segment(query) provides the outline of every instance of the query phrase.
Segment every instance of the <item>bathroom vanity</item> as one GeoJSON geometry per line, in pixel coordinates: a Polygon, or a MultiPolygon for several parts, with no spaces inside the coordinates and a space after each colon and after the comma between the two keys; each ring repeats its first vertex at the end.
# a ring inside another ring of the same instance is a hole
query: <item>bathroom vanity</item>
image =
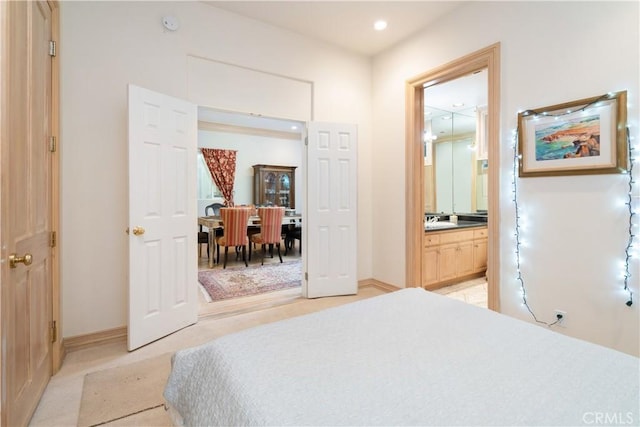
{"type": "Polygon", "coordinates": [[[480,277],[485,274],[487,267],[487,253],[488,231],[486,222],[482,221],[459,219],[457,224],[453,224],[447,221],[439,221],[441,225],[436,222],[429,226],[425,221],[423,257],[423,271],[422,286],[426,289],[431,290],[476,277],[480,277]]]}

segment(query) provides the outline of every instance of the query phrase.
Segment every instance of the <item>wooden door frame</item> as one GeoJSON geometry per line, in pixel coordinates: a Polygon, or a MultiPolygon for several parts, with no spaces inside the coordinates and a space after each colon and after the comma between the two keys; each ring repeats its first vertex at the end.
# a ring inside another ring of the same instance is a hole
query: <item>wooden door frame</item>
{"type": "MultiPolygon", "coordinates": [[[[55,245],[52,249],[51,266],[52,290],[52,319],[56,326],[57,336],[52,345],[52,375],[60,369],[65,355],[64,350],[62,334],[61,307],[60,276],[60,266],[61,262],[60,251],[60,136],[60,69],[58,52],[52,59],[51,82],[51,131],[56,143],[55,151],[52,156],[51,173],[51,226],[56,235],[55,245]]],[[[60,16],[60,6],[58,0],[49,0],[52,10],[52,37],[57,46],[55,50],[59,50],[60,16]]]]}
{"type": "Polygon", "coordinates": [[[443,83],[483,69],[488,69],[488,162],[490,166],[488,173],[488,267],[487,271],[488,287],[488,308],[496,311],[500,311],[499,284],[499,270],[500,266],[499,251],[499,225],[500,221],[499,200],[499,129],[500,107],[500,42],[492,45],[412,78],[406,82],[406,137],[405,146],[406,170],[405,181],[407,198],[406,207],[406,287],[421,287],[423,274],[422,255],[424,244],[424,194],[423,190],[424,175],[422,138],[424,123],[424,86],[443,83]]]}

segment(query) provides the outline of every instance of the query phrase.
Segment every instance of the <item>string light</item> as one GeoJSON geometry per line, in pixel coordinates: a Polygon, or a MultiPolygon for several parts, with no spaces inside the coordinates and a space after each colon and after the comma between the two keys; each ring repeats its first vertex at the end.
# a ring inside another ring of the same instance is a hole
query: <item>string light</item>
{"type": "Polygon", "coordinates": [[[522,305],[526,308],[536,322],[546,325],[550,327],[562,321],[559,317],[555,322],[550,323],[540,320],[537,317],[529,305],[527,299],[527,294],[524,279],[522,275],[521,266],[522,259],[521,254],[521,248],[523,245],[523,241],[520,234],[521,228],[521,222],[522,218],[520,213],[520,209],[518,201],[518,189],[517,168],[521,157],[518,153],[518,132],[514,132],[513,137],[514,141],[513,148],[514,152],[513,171],[512,189],[513,193],[513,199],[515,210],[515,237],[516,243],[515,248],[516,262],[516,267],[517,275],[516,280],[519,284],[522,301],[522,305]]]}
{"type": "Polygon", "coordinates": [[[540,116],[544,116],[553,117],[557,119],[562,116],[573,114],[587,110],[593,106],[597,106],[604,100],[613,98],[616,95],[613,93],[608,93],[595,99],[591,102],[578,109],[574,110],[569,109],[569,110],[559,112],[554,114],[554,113],[546,111],[540,112],[536,110],[526,110],[522,112],[522,116],[529,116],[534,115],[534,119],[536,119],[540,116]]]}
{"type": "Polygon", "coordinates": [[[625,255],[623,279],[624,289],[628,295],[628,300],[625,305],[630,306],[633,304],[633,293],[629,286],[629,280],[631,277],[630,266],[632,255],[633,242],[635,238],[633,231],[633,219],[636,214],[633,211],[632,200],[634,179],[633,178],[633,172],[635,159],[633,155],[634,148],[632,147],[629,129],[627,128],[626,137],[627,135],[627,145],[629,162],[628,177],[628,192],[626,204],[628,209],[629,216],[628,221],[628,241],[625,250],[625,255]]]}
{"type": "MultiPolygon", "coordinates": [[[[629,167],[626,173],[628,177],[628,194],[624,203],[627,207],[629,212],[628,239],[625,249],[625,259],[623,263],[623,272],[621,276],[623,280],[623,289],[629,297],[625,304],[630,307],[633,303],[633,292],[629,285],[629,280],[632,276],[630,270],[631,259],[633,256],[634,240],[636,236],[633,234],[634,218],[636,214],[633,210],[632,202],[634,181],[633,174],[634,163],[633,150],[629,129],[627,127],[626,132],[629,167]]],[[[513,173],[513,199],[515,210],[516,267],[517,271],[516,279],[519,284],[523,304],[536,322],[544,324],[550,327],[558,323],[561,319],[548,323],[538,319],[528,303],[526,289],[521,269],[521,249],[523,242],[520,233],[522,227],[520,209],[518,201],[518,186],[517,169],[521,156],[518,152],[518,132],[514,132],[514,143],[513,148],[514,152],[513,173]]],[[[576,110],[568,110],[554,114],[546,111],[526,110],[521,115],[528,116],[534,115],[534,120],[541,116],[547,116],[556,118],[566,115],[584,111],[595,105],[600,106],[601,101],[615,97],[615,93],[608,93],[597,98],[593,101],[576,110]]]]}

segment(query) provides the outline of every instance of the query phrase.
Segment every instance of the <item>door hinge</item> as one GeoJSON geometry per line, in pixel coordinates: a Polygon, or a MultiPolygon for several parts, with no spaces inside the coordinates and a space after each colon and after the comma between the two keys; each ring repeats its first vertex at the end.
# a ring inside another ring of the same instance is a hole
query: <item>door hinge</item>
{"type": "Polygon", "coordinates": [[[53,57],[57,56],[56,55],[56,41],[52,40],[50,40],[49,43],[49,55],[53,57]]]}
{"type": "Polygon", "coordinates": [[[55,136],[51,136],[50,138],[49,145],[50,152],[55,152],[56,150],[56,140],[55,136]]]}
{"type": "Polygon", "coordinates": [[[50,234],[50,240],[49,244],[51,248],[52,248],[56,247],[57,241],[57,233],[54,231],[53,230],[50,234]]]}
{"type": "Polygon", "coordinates": [[[308,272],[305,272],[304,277],[305,281],[308,281],[308,272]]]}
{"type": "Polygon", "coordinates": [[[308,137],[305,137],[305,146],[308,146],[308,137]]]}
{"type": "Polygon", "coordinates": [[[55,320],[51,322],[50,333],[51,342],[54,343],[57,341],[57,323],[55,320]]]}

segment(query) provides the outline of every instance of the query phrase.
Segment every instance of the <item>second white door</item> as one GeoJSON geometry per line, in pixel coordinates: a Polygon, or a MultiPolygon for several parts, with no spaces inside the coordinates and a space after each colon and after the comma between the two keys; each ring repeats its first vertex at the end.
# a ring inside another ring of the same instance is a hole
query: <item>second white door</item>
{"type": "Polygon", "coordinates": [[[198,305],[197,270],[196,157],[197,141],[197,109],[195,104],[135,86],[129,85],[129,312],[128,349],[132,350],[196,322],[198,305]]]}
{"type": "Polygon", "coordinates": [[[357,280],[357,127],[352,124],[344,124],[311,122],[308,126],[308,138],[305,169],[306,207],[303,231],[303,241],[305,242],[304,269],[307,281],[303,280],[303,295],[309,298],[356,294],[358,285],[357,280]]]}

